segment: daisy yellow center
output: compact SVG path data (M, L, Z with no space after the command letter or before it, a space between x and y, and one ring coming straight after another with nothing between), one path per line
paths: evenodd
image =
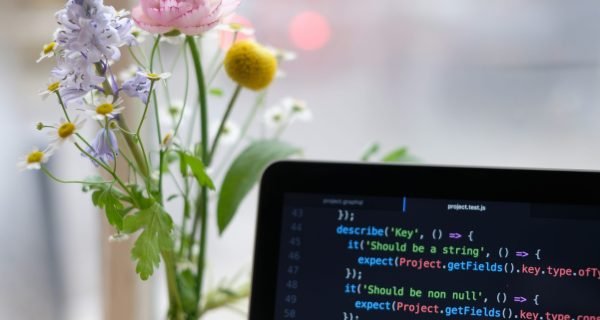
M178 116L180 112L180 108L176 107L177 106L173 106L169 108L168 111L171 116L174 117Z
M107 115L114 111L114 105L111 103L104 103L98 106L97 105L96 112L99 114L103 115Z
M75 131L76 128L74 124L69 122L63 124L59 127L58 132L59 137L63 138L63 139L68 137L72 135Z
M41 162L44 156L44 153L41 151L33 151L28 155L26 160L28 164L39 163Z
M148 73L147 76L148 79L153 80L159 80L161 78L159 74L153 73Z
M57 91L60 85L60 82L56 81L57 82L54 82L50 84L49 84L47 88L49 92L53 92Z
M239 23L230 23L229 25L231 29L233 29L235 31L239 31L244 27Z
M164 137L162 141L162 144L166 146L167 145L169 144L172 139L172 133L168 132L170 133L167 133Z
M51 42L43 46L43 52L44 54L48 54L52 52L53 52L56 47L57 43L55 42Z

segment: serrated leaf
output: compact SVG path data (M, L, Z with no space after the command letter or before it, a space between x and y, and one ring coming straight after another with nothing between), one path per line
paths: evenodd
M92 204L105 212L108 222L119 231L123 229L123 216L127 213L124 209L122 202L124 198L124 194L113 187L113 184L109 183L100 183L104 181L99 177L85 180L90 183L84 186L84 192L92 191Z
M145 189L143 189L137 185L127 185L130 191L128 196L124 196L122 200L130 203L139 209L144 209L148 208L154 204L154 200L150 198L145 195Z
M114 191L113 187L109 187L104 190L94 191L93 197L98 193L97 202L98 202L97 206L104 209L109 223L113 226L118 230L121 230L123 226L123 210L124 206L119 199L118 193Z
M217 220L220 233L223 233L233 218L240 204L258 180L266 167L272 162L284 159L301 152L300 149L283 142L275 140L262 140L253 143L238 155L228 170L224 179L219 195L217 206Z
M130 233L144 229L135 242L131 253L133 259L137 261L136 270L142 280L146 280L153 274L155 269L159 266L161 254L162 250L171 250L173 246L171 235L173 227L173 222L169 214L158 204L155 203L147 209L139 210L136 214L127 216L123 222L123 228L125 232Z
M183 153L183 158L188 167L191 169L196 179L201 186L205 186L212 190L216 190L213 182L206 172L203 162L198 158L187 153Z

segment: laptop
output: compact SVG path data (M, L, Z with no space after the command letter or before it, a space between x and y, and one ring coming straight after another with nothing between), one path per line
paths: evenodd
M250 320L285 319L337 319L341 320L396 319L471 319L600 320L600 173L539 170L296 162L279 162L270 166L263 175L260 189L250 312Z

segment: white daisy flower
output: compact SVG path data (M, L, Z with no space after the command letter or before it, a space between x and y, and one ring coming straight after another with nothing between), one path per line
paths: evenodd
M124 107L119 105L124 101L120 98L115 102L112 95L105 96L101 95L97 99L96 104L89 105L90 109L84 110L87 114L91 116L93 119L101 121L113 119L116 115L120 114L124 109Z
M164 151L168 149L172 146L174 139L175 141L174 132L171 130L169 130L164 136L161 141L161 142L160 146L162 151Z
M135 25L131 28L131 35L134 37L137 44L140 44L144 42L149 34Z
M49 95L53 94L59 91L61 85L60 81L56 81L50 80L47 85L47 88L39 93L42 97L42 99L46 99Z
M178 46L182 45L185 41L185 34L181 33L180 33L176 35L163 35L160 40L161 42L165 42L169 44L174 46Z
M55 129L48 133L53 140L52 140L50 148L55 149L59 148L65 141L75 142L74 135L82 128L85 123L85 119L81 119L81 121L77 115L73 122L66 121L63 117L60 122L54 126Z
M286 113L289 117L290 121L295 121L296 119L302 121L307 122L312 120L312 114L311 110L307 108L305 101L296 99L289 97L287 97L282 100L282 105Z
M296 59L298 55L294 52L285 50L270 46L267 46L267 50L269 50L276 58L279 62L292 61ZM284 71L280 68L278 68L276 72L276 78L283 78L286 76L286 72Z
M139 70L138 66L134 64L132 64L125 69L119 72L117 76L118 79L122 82L124 82L135 76Z
M238 125L231 120L227 120L224 124L222 129L220 138L219 143L227 145L234 143L239 139L240 135L240 129ZM216 136L220 126L220 121L211 122L210 129L212 137Z
M178 122L180 117L183 117L185 124L185 119L189 119L191 112L191 108L184 108L184 102L178 99L173 101L166 107L162 107L159 109L160 123L162 127L173 128Z
M215 30L233 33L237 33L242 34L246 36L250 36L254 35L255 31L254 29L237 22L231 22L227 23L224 23L219 25L215 27Z
M38 63L42 61L44 59L53 57L58 46L56 42L54 41L44 45L40 53L40 57L38 58L36 62Z
M145 77L152 81L165 80L169 78L172 74L168 72L160 73L160 74L149 72L143 72L139 71L141 72L137 72L137 74Z
M271 46L266 46L267 50L271 51L276 58L280 61L292 61L296 59L297 58L297 54L295 52L287 50L281 49Z
M277 105L266 110L265 114L264 115L264 121L268 128L277 128L284 124L287 120L287 115L283 108L281 106Z
M31 152L22 158L17 164L20 170L37 170L41 169L41 165L47 162L53 153L53 149L47 148L46 150L42 151L37 148L33 148Z

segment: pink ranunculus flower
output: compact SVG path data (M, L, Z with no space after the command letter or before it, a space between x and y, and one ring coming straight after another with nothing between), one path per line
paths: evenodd
M187 35L197 35L207 31L218 25L223 17L233 12L239 4L240 0L140 0L140 4L132 9L132 16L137 25L142 29L152 33L166 33L170 31L177 30Z

